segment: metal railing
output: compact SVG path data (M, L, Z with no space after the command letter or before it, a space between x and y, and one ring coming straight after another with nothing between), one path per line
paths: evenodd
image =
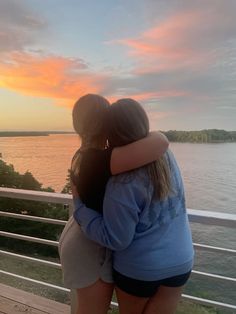
M69 215L71 215L73 211L73 204L71 195L66 194L43 192L24 190L5 188L0 188L0 197L29 200L67 205L69 210ZM236 228L236 215L216 212L188 209L189 220L192 222L210 225L221 226L232 228ZM0 215L5 217L29 220L61 225L65 225L66 221L56 219L18 214L0 211ZM2 231L0 231L0 236L44 244L54 246L58 246L58 242L50 240L28 236ZM202 304L236 310L236 305L229 304L212 300L206 299L184 294L182 294L182 298ZM34 262L56 268L61 268L61 264L10 252L1 250L0 249L0 254L11 257L15 257L20 259ZM63 287L55 285L42 281L36 280L16 274L0 270L0 273L20 279L48 287L67 292L71 291ZM194 247L199 250L224 253L236 255L236 250L206 245L204 244L194 243ZM198 275L224 280L232 282L236 282L236 278L228 277L210 273L193 270L192 272ZM75 297L71 297L71 313L75 313L75 307L76 301ZM112 302L112 305L117 307L118 303ZM71 295L75 295L73 292Z

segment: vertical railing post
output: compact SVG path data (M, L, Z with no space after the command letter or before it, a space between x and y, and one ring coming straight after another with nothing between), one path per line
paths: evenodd
M77 308L77 294L76 289L71 289L70 293L71 309L71 314L76 314ZM71 217L73 213L74 210L73 203L70 203L69 206L69 217Z
M71 217L73 213L74 209L73 203L71 203L68 205L69 213L69 217Z
M71 312L69 313L73 314L76 314L77 312L77 293L76 289L71 289L70 294L71 308Z

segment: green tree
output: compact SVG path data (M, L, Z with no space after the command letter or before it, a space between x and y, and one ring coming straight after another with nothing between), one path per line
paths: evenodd
M223 130L213 129L204 129L206 130L196 131L181 131L171 130L163 133L166 135L170 142L184 142L203 143L207 143L228 142L236 142L236 131L231 131L231 132Z
M68 218L68 211L61 204L57 204L24 200L7 198L0 198L0 210L3 211L24 214L45 217L67 220ZM64 226L55 225L44 223L11 218L1 217L0 222L0 230L5 231L54 240L58 240L60 234ZM0 160L0 187L16 188L21 189L41 191L54 192L53 188L42 188L42 184L37 181L32 174L28 171L24 174L20 174L16 171L14 169L13 165L8 165L2 160ZM8 249L9 250L28 253L37 253L47 255L57 255L57 249L53 247L49 247L41 245L13 239L0 237L0 246Z

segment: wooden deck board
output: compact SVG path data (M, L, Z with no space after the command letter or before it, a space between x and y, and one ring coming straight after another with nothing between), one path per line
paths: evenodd
M22 313L33 314L70 314L70 307L67 305L45 298L38 296L32 294L15 288L0 284L0 314L4 313L5 314L18 314Z
M45 314L45 312L43 312L25 305L8 299L0 296L0 309L4 312L0 312L0 313L9 314L17 314L21 313L34 314Z

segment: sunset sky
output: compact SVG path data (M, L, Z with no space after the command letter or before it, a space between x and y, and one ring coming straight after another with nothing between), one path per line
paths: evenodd
M98 93L108 98L111 102L119 98L132 97L141 102L148 113L152 128L164 130L174 129L181 130L197 130L207 128L214 128L230 130L236 130L236 0L171 0L167 1L159 0L85 0L0 0L0 130L72 130L71 117L71 109L76 99L87 93Z

